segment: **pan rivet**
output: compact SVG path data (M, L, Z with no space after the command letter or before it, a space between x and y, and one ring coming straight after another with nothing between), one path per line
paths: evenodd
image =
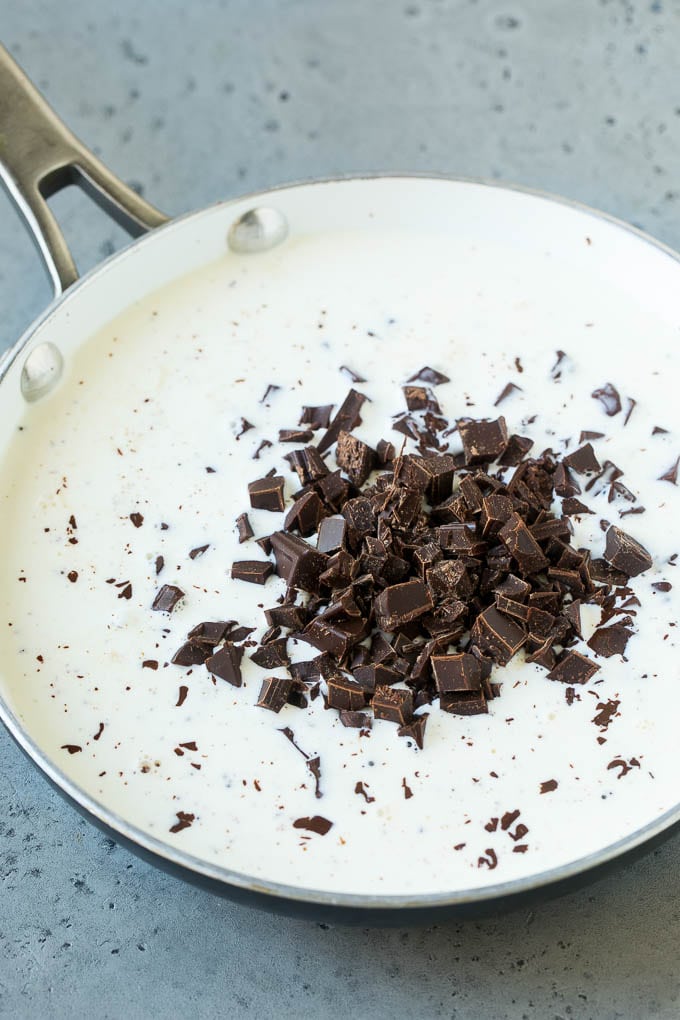
M227 239L230 250L242 254L260 253L271 249L285 240L288 234L288 224L283 214L276 209L268 207L259 207L247 211L232 224L229 230Z
M21 375L21 392L25 399L30 402L36 401L51 391L61 377L64 363L60 350L51 342L45 342L35 347L26 358Z

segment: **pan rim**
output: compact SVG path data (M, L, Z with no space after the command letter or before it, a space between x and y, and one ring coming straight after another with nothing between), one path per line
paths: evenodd
M473 889L458 889L432 893L394 894L364 894L312 889L256 878L220 865L214 865L151 836L99 802L59 769L25 730L21 722L5 702L0 691L0 718L11 737L56 788L90 817L165 864L219 885L301 905L337 907L358 911L385 912L465 907L512 899L562 884L614 862L618 858L660 838L680 823L680 802L654 820L616 841L574 861L531 875ZM680 263L680 253L636 226L582 202L525 185L482 178L428 173L375 172L352 174L288 183L215 202L206 207L183 214L140 238L92 268L63 294L56 297L28 327L14 345L0 356L0 386L14 362L38 331L62 305L72 300L79 290L157 235L191 220L248 201L259 202L279 192L321 185L388 180L418 181L479 186L523 194L574 210L623 230Z

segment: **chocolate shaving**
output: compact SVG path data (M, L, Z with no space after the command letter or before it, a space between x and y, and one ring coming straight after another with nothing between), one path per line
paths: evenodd
M607 383L602 387L597 389L590 395L595 399L599 400L607 416L612 417L619 413L622 408L620 396L616 388L611 383Z

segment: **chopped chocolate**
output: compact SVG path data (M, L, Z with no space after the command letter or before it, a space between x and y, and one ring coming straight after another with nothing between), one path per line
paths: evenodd
M554 792L558 786L558 782L554 779L550 779L540 783L540 794L545 794L550 792Z
M232 578L260 585L264 585L273 571L273 567L270 561L246 560L242 561L236 561L232 564L231 573Z
M592 510L575 497L564 498L562 502L562 511L565 516L578 516L584 514L593 514Z
M632 635L632 630L620 623L615 623L608 626L600 627L596 629L586 644L598 655L608 658L614 655L624 654L628 640Z
M351 389L333 419L325 434L317 445L317 450L321 453L328 449L336 442L340 432L345 431L350 432L361 423L360 410L367 398L363 394Z
M371 729L372 725L372 717L365 713L360 711L353 711L342 709L339 712L340 721L342 725L348 728L365 729Z
M590 395L594 398L600 401L607 416L613 417L621 411L622 407L619 393L612 383L607 383L602 387L596 390Z
M180 601L185 597L185 593L175 585L163 585L157 592L151 607L153 611L159 611L171 613Z
M383 686L377 688L373 697L372 704L375 718L397 723L400 727L409 724L413 715L413 694L411 690Z
M596 473L600 471L601 467L596 457L591 443L588 442L577 450L563 458L563 464L580 474L587 473ZM567 495L573 495L576 493L570 493Z
M209 543L201 546L193 548L189 553L190 559L194 560L198 558L206 552L210 548Z
M652 431L652 435L663 434L668 434L668 430L664 428L658 426L654 426Z
M434 385L438 385L446 383L450 381L449 377L440 372L429 367L425 366L407 380L409 383L421 381Z
M604 558L612 567L629 577L637 576L652 566L652 558L646 549L629 535L612 524L606 534L606 544Z
M434 603L428 587L421 581L415 579L404 583L392 586L387 588L376 597L374 604L374 608L377 624L381 629L389 632L415 619L434 607Z
M241 627L237 627L229 632L229 641L232 643L239 643L246 640L253 632L255 628L242 626Z
M576 651L570 650L564 653L557 664L547 675L548 680L556 680L568 684L585 684L593 677L600 667L589 659Z
M360 617L345 619L330 619L326 616L319 615L314 618L298 636L323 652L329 652L339 661L345 660L352 647L368 635L370 629L366 621Z
M423 713L414 717L410 722L400 726L397 731L398 736L412 739L421 751L424 746L424 735L429 713Z
M313 832L318 835L325 836L333 826L332 822L322 816L316 815L311 817L303 817L296 819L293 823L293 827L297 829L302 829Z
M437 691L442 694L465 691L480 691L482 682L482 674L480 662L475 656L467 653L432 656L431 661Z
M178 693L178 699L176 703L175 707L181 707L186 699L188 692L189 688L185 685L180 685Z
M336 460L339 466L344 469L353 484L360 486L364 483L375 466L376 458L375 451L365 443L355 437L349 432L342 430L338 436L336 454Z
M287 637L275 639L266 644L262 643L258 649L250 656L251 660L257 665L266 669L273 669L281 667L288 667L290 660L287 651Z
M356 682L338 673L327 680L328 698L328 707L353 712L357 712L365 707L367 700L367 695L364 689Z
M270 538L276 562L276 573L285 580L289 587L313 592L318 591L319 577L327 567L328 557L316 550L302 539L284 532L276 532Z
M459 692L447 694L442 694L440 698L440 708L444 711L453 714L467 716L488 713L488 709L487 702L484 691L475 691Z
M134 512L129 515L130 519L133 524L135 528L139 528L143 525L144 519L143 515L138 512Z
M522 392L522 388L512 382L508 382L494 402L494 406L496 407L511 395L514 391Z
M194 813L190 813L182 811L179 811L175 813L178 821L171 827L169 831L176 834L191 826L196 817Z
M581 605L581 601L577 599L562 608L562 612L578 637L583 638L582 624L580 611Z
M292 605L281 605L265 610L265 616L267 621L270 626L276 626L294 630L300 629L308 621L309 613L305 607Z
M526 631L519 624L499 612L495 607L491 606L477 617L471 629L471 640L482 652L490 657L500 665L506 665L514 655L525 642L527 637Z
M293 685L293 680L289 677L273 677L268 677L263 680L257 704L258 707L265 708L273 712L278 713L286 704L290 695Z
M659 480L667 481L674 485L677 485L678 473L680 462L680 457L678 457L672 466L663 474L659 476Z
M529 438L514 434L509 437L505 450L498 459L498 464L504 467L513 466L518 466L534 445L534 441Z
M318 450L314 447L310 446L302 449L293 451L285 456L291 467L298 474L301 485L308 485L323 479L328 473L328 469Z
M381 439L376 446L376 453L379 464L384 466L393 462L396 456L396 451L394 446L391 442Z
M318 552L328 555L336 552L344 548L347 528L347 523L344 517L337 515L333 515L322 520L319 525L317 547Z
M327 428L329 424L333 405L311 406L304 406L299 421L299 425L307 425L310 430L315 431L322 428Z
M672 590L672 583L665 581L651 583L651 587L656 590L665 593Z
M212 674L228 682L233 686L238 687L242 686L241 663L244 652L244 648L227 642L213 655L208 658L205 663L207 670Z
M516 561L521 572L526 575L533 574L547 567L549 562L537 542L520 516L515 511L497 533L510 553Z
M311 441L313 438L313 431L310 429L289 428L291 429L280 429L278 435L278 441L281 443L302 443Z
M322 519L327 512L317 493L313 491L309 491L300 498L294 502L284 520L284 527L286 531L298 531L304 538L316 533Z
M182 645L173 656L171 660L173 664L184 666L188 666L204 664L211 655L212 651L210 645L194 641L189 640Z
M272 384L268 384L267 388L263 396L260 401L261 404L264 404L271 395L281 389L280 385Z
M254 509L261 509L276 512L283 511L285 504L283 492L285 483L283 477L274 475L273 477L267 477L248 483L248 489L251 505Z
M239 538L239 544L241 544L253 537L254 533L250 524L247 513L242 513L237 517L236 522Z
M164 558L161 554L155 558L155 571L157 577L162 570L164 566Z
M496 460L503 454L508 442L508 436L505 420L502 416L493 421L459 420L458 429L463 445L466 465L485 463Z

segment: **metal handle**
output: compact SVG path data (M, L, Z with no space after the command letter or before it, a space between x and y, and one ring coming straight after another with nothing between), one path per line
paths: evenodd
M57 296L78 279L78 272L61 230L45 199L71 184L77 184L120 225L135 237L166 222L168 218L121 181L82 144L62 122L4 47L0 45L0 178L31 232L48 271Z

